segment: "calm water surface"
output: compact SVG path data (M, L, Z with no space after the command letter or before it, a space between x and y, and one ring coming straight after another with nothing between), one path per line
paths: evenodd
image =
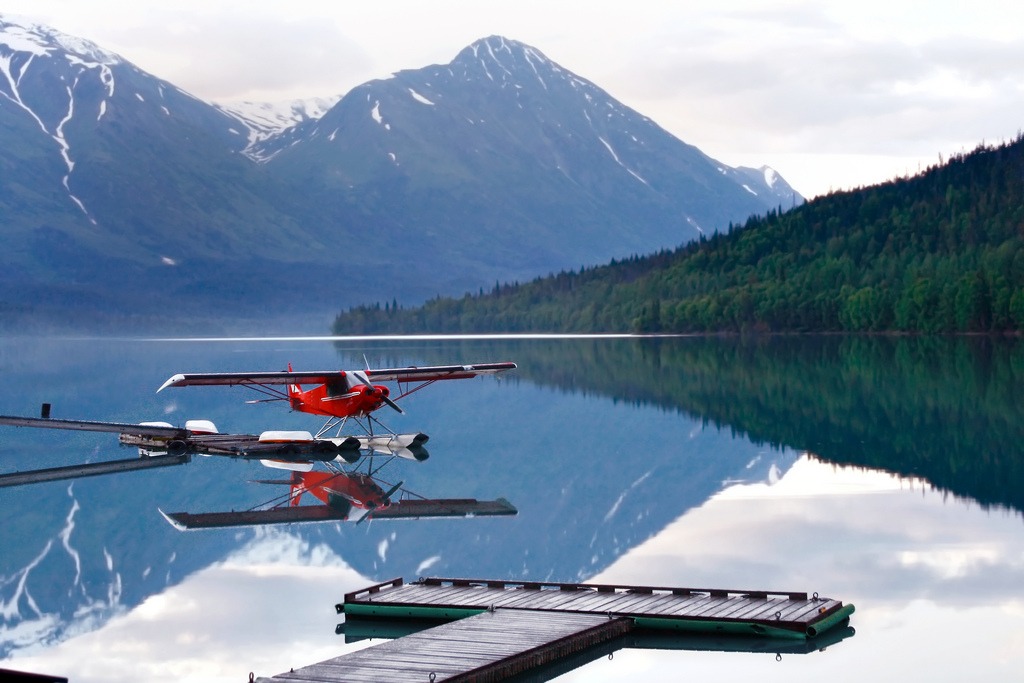
M442 383L408 397L405 415L385 418L396 430L430 433L428 462L387 464L383 475L429 497L508 497L521 511L515 518L432 521L384 521L182 533L170 528L157 509L200 511L248 508L274 495L250 481L274 474L257 464L202 457L183 467L0 490L0 667L67 675L74 681L241 681L298 667L365 646L335 634L334 604L347 592L384 579L428 575L818 592L857 605L848 636L818 652L729 652L736 644L686 642L607 652L558 680L604 682L642 674L648 680L917 680L1019 680L1024 659L1024 406L1018 397L1024 373L1022 344L987 340L791 339L745 342L730 339L389 341L0 340L0 414L35 415L41 402L53 403L53 417L118 421L212 419L224 431L257 433L265 429L316 429L318 418L289 412L279 405L247 405L243 388L155 389L176 372L336 368L374 366L514 360L521 366L511 377ZM1 428L0 472L132 455L110 435Z

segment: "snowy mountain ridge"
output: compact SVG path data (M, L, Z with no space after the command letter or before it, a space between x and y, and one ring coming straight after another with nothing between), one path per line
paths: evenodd
M767 172L728 168L528 45L499 36L486 37L459 51L451 63L406 70L358 86L344 96L275 104L241 103L210 104L90 43L37 25L21 25L4 18L0 20L0 164L0 213L11 262L0 278L0 303L12 311L5 321L39 317L38 300L60 324L94 324L104 316L151 320L162 329L169 311L191 325L220 325L228 314L243 324L252 317L327 321L344 307L381 299L417 303L437 294L457 295L499 282L522 281L566 269L669 248L801 199L782 179L769 184ZM356 249L362 273L377 272L385 277L348 277L336 270L338 249ZM304 271L340 273L313 297Z
M341 95L330 97L317 97L277 102L253 102L249 101L229 102L214 102L214 106L218 109L242 122L248 130L249 148L254 144L280 134L287 129L304 122L318 120L341 99ZM253 160L261 161L258 156L252 155Z
M59 49L67 54L69 61L75 58L108 66L124 61L117 55L101 48L91 41L66 34L52 28L15 15L0 13L0 32L4 37L4 44L15 53L22 52L38 56L49 55ZM1 61L10 62L11 55L6 55Z

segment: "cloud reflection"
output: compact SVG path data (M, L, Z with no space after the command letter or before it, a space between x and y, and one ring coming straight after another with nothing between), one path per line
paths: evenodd
M4 667L66 676L77 683L135 681L245 681L250 671L265 677L329 658L366 645L345 646L333 630L340 619L333 608L345 592L364 587L373 582L357 573L326 545L311 543L281 530L259 530L254 540L216 564L198 572L161 594L152 596L130 612L112 619L99 629L68 640L52 648L22 650L15 659L3 662Z
M935 492L918 480L899 479L886 473L829 465L804 456L776 485L734 485L683 516L594 578L593 582L743 589L806 590L852 603L858 608L851 621L858 635L825 653L788 658L778 663L763 656L709 653L618 652L612 662L598 662L559 680L602 681L643 672L647 680L666 681L697 675L703 680L807 680L816 675L835 681L918 679L928 676L935 680L1014 679L1024 665L1024 540L1020 513L988 509ZM931 652L930 661L908 661L907 653Z
M1024 570L1024 545L1019 514L1002 510L984 510L972 503L952 499L919 480L900 478L881 472L824 464L804 455L777 484L742 484L730 487L670 525L656 537L632 550L594 580L642 582L654 584L815 591L853 602L861 594L873 603L923 598L968 604L1002 603L1008 595L1024 596L1024 588L1009 579Z

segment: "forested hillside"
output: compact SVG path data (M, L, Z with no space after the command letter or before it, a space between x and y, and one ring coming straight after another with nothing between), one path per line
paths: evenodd
M418 308L404 309L396 301L353 308L337 317L334 331L340 334L376 332L575 332L840 331L995 332L1024 330L1024 137L1012 142L959 155L916 176L854 191L834 193L791 210L753 218L740 228L708 237L678 249L573 272L564 272L523 284L496 284L492 291L466 295L461 299L437 298Z

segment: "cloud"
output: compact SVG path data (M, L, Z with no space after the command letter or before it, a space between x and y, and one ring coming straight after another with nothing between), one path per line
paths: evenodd
M219 563L202 570L160 594L151 596L130 612L113 618L97 630L74 637L56 646L4 662L4 667L67 676L76 683L146 681L245 681L250 670L261 676L269 676L330 658L366 645L348 646L333 632L339 620L334 608L345 592L362 588L372 583L347 566L331 549L278 530L259 529L254 540Z
M970 503L953 501L919 481L902 480L881 472L836 467L804 458L797 462L775 487L761 484L732 487L675 522L650 541L634 549L593 581L657 585L676 585L818 591L847 601L869 603L873 609L898 608L916 600L930 600L944 605L995 606L1024 603L1018 578L1024 566L1019 535L1020 514L982 511Z
M149 23L144 32L125 27L122 38L142 62L172 59L160 62L162 71L155 74L174 83L187 83L195 94L206 99L221 101L275 99L335 95L350 87L350 75L368 69L369 59L362 49L346 38L329 17L314 16L284 18L255 14L238 15L215 8L207 12L182 11L170 8L161 10L166 20Z
M850 152L853 141L858 152L883 154L908 153L933 155L948 148L949 141L982 140L986 130L1014 131L1013 119L1024 104L1024 74L1013 67L1024 59L1024 44L967 37L932 40L916 45L892 37L868 38L854 35L827 21L790 23L788 16L762 14L742 17L743 27L733 32L726 27L663 37L621 70L639 74L634 90L641 111L674 111L673 119L658 121L686 139L685 130L699 131L707 149L756 149L791 152Z

